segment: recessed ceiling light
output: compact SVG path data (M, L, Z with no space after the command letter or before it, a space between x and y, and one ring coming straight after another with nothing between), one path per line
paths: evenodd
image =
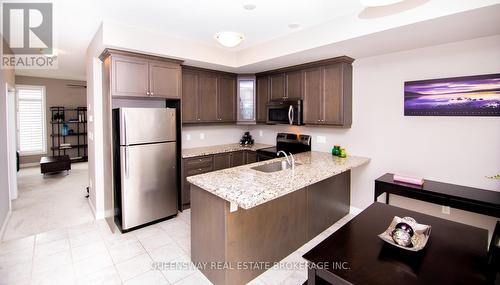
M257 7L255 6L257 5L250 3L243 5L243 8L247 10L253 10Z
M245 38L243 34L242 33L232 32L219 32L214 35L214 38L222 45L226 47L235 47L241 43Z
M295 22L293 23L291 23L287 26L291 29L296 29L300 27L300 24Z
M374 7L385 6L402 2L405 0L360 0L360 1L363 6L370 7Z

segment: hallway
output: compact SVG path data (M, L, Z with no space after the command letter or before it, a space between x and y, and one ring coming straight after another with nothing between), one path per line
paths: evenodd
M85 197L88 180L88 163L74 163L68 175L65 173L59 173L46 176L41 175L39 167L24 168L19 171L18 176L18 199L12 201L12 212L3 237L3 241L7 240L16 239L36 234L58 229L65 228L90 222L94 220L90 207Z

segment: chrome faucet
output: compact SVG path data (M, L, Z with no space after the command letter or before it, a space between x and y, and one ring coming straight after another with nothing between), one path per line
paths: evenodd
M287 164L292 168L292 171L295 167L295 159L292 153L290 152L288 157L287 153L281 150L282 151L277 152L277 156L279 157L281 153L283 153L286 159ZM289 158L290 155L290 160Z

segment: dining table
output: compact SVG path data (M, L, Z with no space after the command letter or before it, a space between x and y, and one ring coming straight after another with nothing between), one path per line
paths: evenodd
M419 284L486 284L488 235L487 230L433 216L427 214L377 202L376 201L343 226L302 256L308 261L308 275L307 284L311 285L318 284L402 284L406 285ZM411 251L405 248L401 248L382 240L378 235L386 231L395 216L414 218L417 223L431 226L430 234L424 248L418 251Z

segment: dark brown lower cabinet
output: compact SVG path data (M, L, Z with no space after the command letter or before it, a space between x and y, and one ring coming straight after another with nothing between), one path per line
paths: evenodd
M184 209L189 208L190 202L190 192L189 190L190 186L186 179L187 177L191 176L205 173L213 171L214 164L214 160L213 156L205 156L201 157L197 157L185 159L182 160L183 164L183 181L181 197L182 208Z
M257 162L257 156L256 152L252 151L246 151L246 164L249 164Z
M238 152L233 152L231 153L232 157L231 162L231 167L234 167L243 165L246 163L245 160L245 151L236 151Z
M220 154L214 155L214 165L213 170L215 171L225 169L231 167L231 153L223 153L225 154Z
M191 176L238 166L251 163L256 162L257 158L255 151L244 150L242 151L238 151L218 154L191 158L186 158L182 160L183 166L183 180L181 198L182 208L186 209L190 207L190 185L187 181L187 177Z

